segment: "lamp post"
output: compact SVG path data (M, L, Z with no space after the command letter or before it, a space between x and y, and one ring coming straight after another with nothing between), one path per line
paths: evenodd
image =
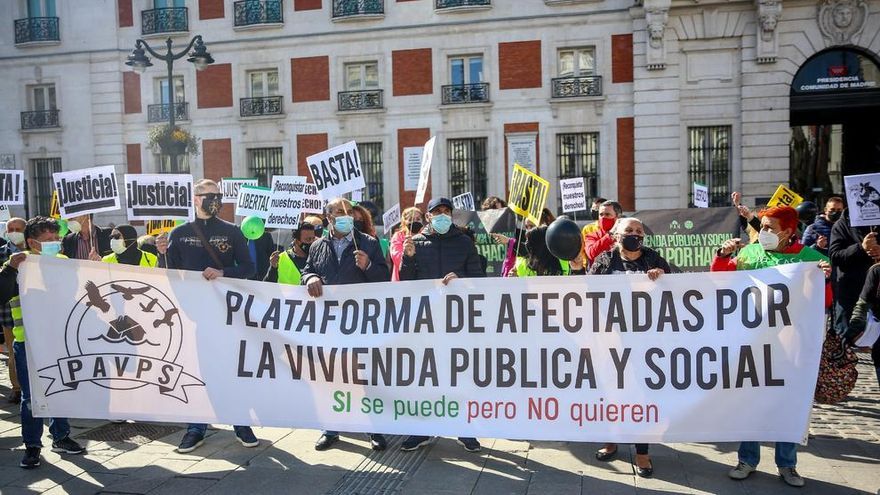
M174 61L189 55L188 61L194 64L195 68L200 71L204 69L214 61L203 42L201 35L195 35L184 50L174 54L172 47L173 42L170 36L166 41L167 52L163 55L157 52L143 39L136 40L135 47L125 64L131 67L135 72L142 73L149 67L153 65L149 57L145 54L145 50L159 60L166 62L167 68L168 90L168 103L169 125L167 132L167 143L171 141L171 136L175 129L176 108L173 99L174 92L173 77L173 67ZM167 150L163 145L162 151L169 156L169 165L176 169L177 151L169 145Z

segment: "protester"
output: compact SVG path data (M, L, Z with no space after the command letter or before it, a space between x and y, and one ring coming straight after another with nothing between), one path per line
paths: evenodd
M209 281L222 277L246 279L254 273L255 268L251 259L246 239L238 227L217 217L222 207L222 194L216 182L205 178L194 185L194 205L196 212L196 220L176 227L168 236L160 236L157 240L157 248L161 256L160 266L170 268L196 271L200 271L205 279ZM188 453L203 445L207 424L189 424L187 431L177 449L178 453ZM243 446L249 448L259 446L259 441L249 426L234 426L236 437Z
M139 248L137 240L137 233L134 227L126 224L120 225L113 229L110 235L110 245L113 253L103 257L103 261L107 263L118 263L122 264L146 267L156 267L158 262L157 256Z
M620 274L646 274L651 281L657 280L662 274L672 272L668 262L656 251L643 245L645 234L644 225L636 217L619 218L607 234L613 241L612 247L598 255L590 266L589 273L595 275ZM636 473L641 477L651 477L653 473L653 464L649 454L649 444L639 443L634 445L636 450ZM594 454L599 461L611 461L618 453L618 445L614 443L607 443Z
M311 246L306 264L302 272L302 282L307 286L309 294L313 297L322 297L324 285L341 285L390 281L390 273L378 242L374 237L358 231L354 227L354 219L350 212L349 202L345 199L337 198L328 203L325 210L330 228L330 236L315 241ZM316 450L326 450L339 440L339 431L324 431L314 446ZM371 448L378 451L384 450L387 446L387 441L382 434L370 434Z
M371 213L364 207L358 204L359 205L352 205L350 208L351 215L354 220L354 229L362 233L364 233L372 237L377 238L376 232Z
M839 197L835 196L827 200L823 213L816 216L814 221L805 230L802 237L802 241L805 246L813 247L821 253L827 256L831 229L834 223L839 220L845 207L843 199Z
M736 192L731 193L731 199L734 206L738 209L740 224L740 229L748 235L751 242L756 242L758 233L761 229L760 219L754 214L751 209L741 203L742 196L741 192Z
M549 250L546 243L546 235L548 226L541 226L533 229L527 233L525 242L528 253L527 257L518 257L514 268L508 276L523 277L584 274L583 252L574 260L570 262L555 257Z
M18 404L21 400L21 390L16 371L13 347L13 334L14 320L12 316L12 311L8 303L0 305L0 318L6 350L8 356L7 365L11 386L11 392L7 402ZM12 255L27 249L24 234L27 222L23 218L14 217L6 221L5 243L0 250L0 265L5 264Z
M872 265L880 260L880 245L878 245L878 227L854 227L850 225L849 209L844 209L841 218L832 226L828 253L834 267L835 277L834 281L835 301L833 310L835 331L841 335L845 334L854 308L866 279L867 272ZM875 368L880 369L880 362L875 361Z
M484 211L498 209L503 209L507 207L507 203L502 198L495 196L487 196L481 204L481 210Z
M407 235L403 245L403 256L400 269L400 280L426 280L441 279L443 284L447 285L456 278L468 278L485 277L485 273L475 246L471 239L452 223L453 203L447 198L433 198L428 204L426 215L430 228L417 235ZM404 440L401 446L402 451L412 451L430 443L430 436L413 435ZM481 445L475 437L459 437L458 442L469 452L477 452L481 450Z
M501 277L510 277L516 264L517 258L528 257L528 251L524 239L528 232L539 226L549 226L556 218L548 208L544 208L539 219L540 224L536 226L531 220L527 218L523 220L523 229L515 228L514 237L509 238L501 233L492 233L491 235L494 240L499 243L507 246L505 257L501 269Z
M828 262L828 258L815 250L800 243L797 236L798 214L796 210L788 206L776 206L763 211L760 216L761 226L758 242L743 246L739 239L731 239L722 244L712 261L710 271L751 270L770 267L788 263L801 262L817 263L828 279L831 273L831 266ZM797 444L786 442L775 442L775 459L779 474L786 484L797 487L803 486L805 482L796 470L797 458ZM730 478L742 481L755 471L760 460L760 446L758 442L745 441L740 443L738 454L738 464L728 473ZM826 308L830 303L830 286L826 285ZM737 257L732 256L738 248Z
M618 203L614 201L605 201L600 205L598 213L599 217L599 228L596 230L584 236L584 251L586 255L588 265L592 265L598 256L604 252L609 251L616 243L611 231L617 220L623 213L622 206Z
M321 216L315 215L307 215L303 220L303 222L312 224L315 228L315 234L317 238L324 237L326 232L326 228L325 220Z
M248 251L255 268L255 273L248 279L253 280L263 280L270 268L270 257L280 249L273 240L273 232L269 230L265 230L263 234L258 238L253 240L247 240Z
M301 285L301 273L305 267L312 243L315 241L315 227L310 223L302 222L294 233L294 238L289 248L283 252L275 251L269 258L270 267L263 281L295 285Z
M413 206L404 210L401 216L401 222L398 228L392 236L390 244L390 256L392 264L392 268L391 281L400 281L399 269L403 255L403 244L406 237L419 234L424 226L424 216L418 207Z
M590 212L590 219L593 221L585 225L582 229L581 234L583 238L592 233L600 229L599 214L599 210L602 204L608 200L601 197L597 197L592 201Z
M103 256L111 253L109 235L111 229L103 229L94 225L92 215L80 215L68 221L68 228L70 232L64 238L62 244L63 254L69 258L74 259L100 261Z
M872 266L869 270L858 301L854 307L847 332L844 336L848 344L853 345L862 335L869 323L880 326L880 262ZM872 349L872 357L875 364L879 361L880 346L874 345ZM878 381L880 381L880 371L878 371Z
M156 237L152 235L145 235L138 238L138 244L140 249L145 252L158 256L158 251L156 248Z
M20 417L22 440L25 446L25 454L19 464L21 468L30 469L38 467L41 461L40 454L42 447L43 419L34 417L31 407L31 394L25 343L26 338L17 278L20 265L24 262L29 254L51 256L66 258L61 252L60 227L54 219L39 216L27 221L25 231L25 242L29 250L18 252L12 255L0 270L0 303L9 303L14 321L13 329L15 364L21 392ZM70 454L81 454L86 450L70 437L70 426L67 418L51 418L49 422L49 431L52 438L52 451ZM38 341L31 345L39 345Z

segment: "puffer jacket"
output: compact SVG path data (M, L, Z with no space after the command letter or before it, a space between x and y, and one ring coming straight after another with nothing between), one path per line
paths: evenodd
M830 235L833 223L827 220L824 215L817 215L814 222L806 228L802 236L802 242L805 246L812 247L827 256L829 250L820 248L816 244L819 237L823 236L830 240Z
M390 272L378 241L373 237L353 230L354 243L349 244L343 252L341 258L337 259L330 237L326 237L315 240L311 245L305 267L302 271L302 282L305 286L313 277L320 277L324 285L338 285L373 282L386 282L390 280ZM355 263L354 257L355 243L358 250L364 251L368 256L371 262L367 270L361 270Z
M845 209L839 220L832 226L828 252L832 265L836 268L835 289L835 299L843 308L848 318L859 297L869 269L874 263L872 259L864 250L861 244L864 238L870 231L870 227L850 227L850 219L849 210Z
M440 279L453 272L460 278L468 278L485 277L486 274L473 241L454 225L446 234L440 234L435 232L419 234L412 238L416 249L415 255L411 257L404 255L401 262L400 273L400 280L419 280Z

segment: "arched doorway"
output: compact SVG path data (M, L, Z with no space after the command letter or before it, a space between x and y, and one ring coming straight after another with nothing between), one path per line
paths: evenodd
M790 186L796 191L819 204L829 196L843 192L843 176L880 171L880 64L876 55L856 47L836 47L816 54L804 63L793 78L790 96L790 118L791 132L790 155Z

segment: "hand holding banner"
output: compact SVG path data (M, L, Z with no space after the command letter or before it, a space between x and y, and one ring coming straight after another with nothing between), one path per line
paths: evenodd
M321 197L326 200L331 200L352 191L365 188L366 184L362 171L358 149L355 141L351 141L308 157L307 164L313 180Z
M532 221L535 225L539 225L542 211L545 205L549 189L549 182L530 171L520 166L515 164L510 186L510 191L508 203L508 207L519 215Z
M53 180L58 193L60 216L66 218L75 216L116 210L120 209L118 183L114 166L103 166L93 168L53 173Z

